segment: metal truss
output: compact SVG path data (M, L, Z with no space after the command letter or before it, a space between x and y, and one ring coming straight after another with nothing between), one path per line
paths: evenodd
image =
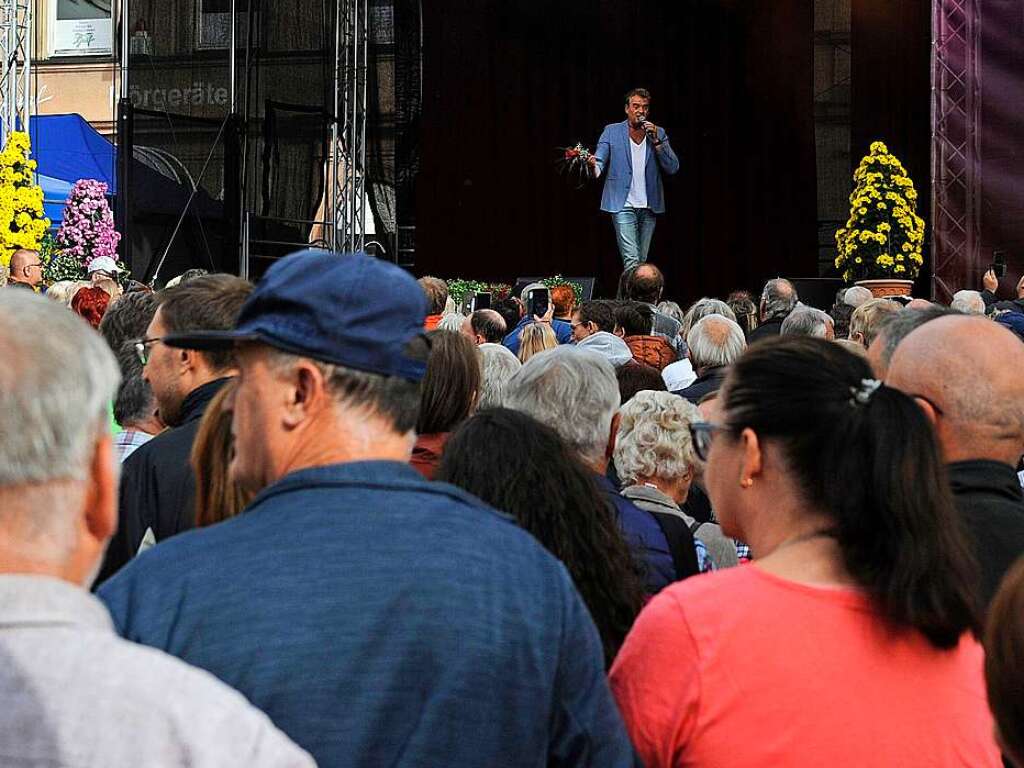
M981 191L982 187L980 146L981 110L981 0L936 0L933 16L932 63L932 146L933 296L948 301L956 290L976 283L980 262Z
M31 73L33 31L33 0L0 0L0 55L2 59L2 69L0 73L0 143L4 144L13 130L27 130L32 105L30 80Z
M330 213L333 251L345 252L362 250L366 243L366 216L367 192L365 183L367 107L368 101L369 0L335 0L335 35L334 104L331 136Z

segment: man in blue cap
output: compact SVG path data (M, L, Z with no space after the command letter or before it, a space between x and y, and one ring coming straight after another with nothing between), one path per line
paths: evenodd
M408 465L427 348L422 332L427 303L416 281L399 268L367 256L307 251L287 257L273 266L244 305L234 332L197 332L164 339L165 344L202 349L234 345L240 373L232 407L236 454L230 469L235 480L262 490L242 515L216 526L183 534L158 545L106 583L100 592L124 637L161 648L213 673L241 691L322 765L631 765L634 756L604 679L601 644L589 616L563 567L514 523L453 486L423 481Z

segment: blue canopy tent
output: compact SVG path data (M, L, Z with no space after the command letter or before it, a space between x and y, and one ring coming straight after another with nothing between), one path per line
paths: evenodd
M208 242L215 233L203 231L206 225L214 229L223 227L224 203L214 199L201 187L194 192L188 172L174 154L164 150L161 156L171 161L162 165L151 158L158 153L154 148L136 146L131 167L131 227L126 242L130 252L128 260L140 278L149 271L153 261L169 248L184 212L189 211L179 235L169 253L169 267L180 271L192 265L197 240L203 243L203 251L209 252ZM55 229L63 219L65 202L75 182L81 179L94 179L108 184L108 197L113 198L117 195L117 149L79 114L33 116L30 120L31 157L37 161L37 181L44 191L44 208ZM210 267L213 258L208 258L200 265Z
M109 196L116 194L116 151L113 145L78 114L31 116L29 129L32 156L37 162L37 180L44 192L44 209L55 227L62 221L65 201L74 183L81 179L93 179L107 183Z

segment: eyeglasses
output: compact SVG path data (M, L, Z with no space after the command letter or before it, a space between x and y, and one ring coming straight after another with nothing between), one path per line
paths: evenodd
M134 342L134 348L138 357L138 358L143 366L147 365L149 356L149 352L148 347L153 344L162 341L162 337L153 337L151 338L147 338L139 339Z
M708 458L714 433L723 429L720 425L713 424L709 422L694 422L689 425L689 430L692 442L697 456L701 461L706 462Z

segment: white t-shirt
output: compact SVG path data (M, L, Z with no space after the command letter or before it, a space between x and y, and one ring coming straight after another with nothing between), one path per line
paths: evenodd
M624 207L631 208L643 209L648 207L645 176L647 153L647 143L646 139L637 144L630 137L628 141L630 145L632 166L633 173L630 188Z

